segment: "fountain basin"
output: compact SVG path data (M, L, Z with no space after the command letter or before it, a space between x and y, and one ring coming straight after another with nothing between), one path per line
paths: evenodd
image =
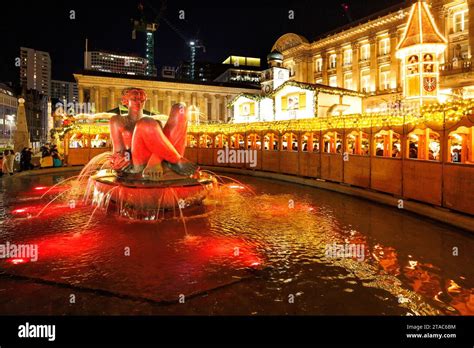
M215 180L213 176L204 173L200 173L198 178L185 178L173 180L154 181L142 180L122 180L118 178L114 172L106 171L107 172L99 171L96 175L92 175L89 180L88 187L88 191L92 193L91 198L92 204L101 207L108 209L110 203L115 205L120 215L134 219L145 220L153 220L158 219L159 214L164 211L182 209L201 204L215 184Z

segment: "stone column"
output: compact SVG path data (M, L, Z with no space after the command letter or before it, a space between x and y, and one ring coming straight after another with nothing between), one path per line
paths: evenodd
M472 62L472 56L474 52L474 0L467 0L468 8L469 24L468 29L469 35L468 33L469 39L469 52Z
M234 110L233 106L227 109L228 117L228 121L230 121L234 116ZM229 102L235 98L235 95L230 95L228 101L229 99ZM259 120L261 116L262 115L259 115Z
M109 104L108 89L106 88L100 88L99 91L100 104L101 108L100 111L103 112L107 111L108 109ZM105 98L105 102L103 102L104 96Z
M307 65L307 61L305 57L299 57L295 59L296 80L299 81L304 82L308 82Z
M198 107L197 97L197 93L196 92L192 92L191 95L191 100L190 105L192 105Z
M391 75L391 81L395 81L396 83L395 87L396 85L397 89L399 87L401 83L400 72L400 67L402 62L396 57L397 37L397 30L395 29L389 33L390 39L390 53ZM394 86L390 86L391 88Z
M336 71L337 83L337 87L344 87L343 76L343 64L342 49L340 48L339 47L336 51Z
M178 102L185 102L185 97L184 92L179 92L178 95Z
M171 95L171 91L166 91L165 93L166 97L165 99L164 108L165 110L162 112L167 115L168 115L171 109L171 101L172 103Z
M82 104L83 102L84 104L84 89L81 85L79 88L78 86L78 102Z
M359 91L360 91L360 80L359 59L359 55L360 45L357 43L353 43L352 46L352 85L354 90Z
M377 50L377 41L375 37L371 37L369 38L370 50L370 69L371 83L371 87L370 85L371 91L370 90L371 93L374 87L376 92L379 88L378 73Z
M99 88L98 87L94 87L94 99L96 113L97 112L103 111L101 109L100 101L100 97Z
M115 100L115 89L116 88L113 87L109 88L109 108L110 110L116 108L117 106L117 104Z
M328 66L328 54L327 52L323 52L321 53L322 63L322 84L328 85L328 72L327 74Z
M219 110L219 99L220 99L218 94L214 94L212 97L212 106L211 119L214 121L219 121L221 116Z
M205 108L204 104L205 102L204 98L203 93L197 93L197 105L199 109L200 118L202 118L203 113L204 115Z
M203 99L204 97L204 107L202 111L205 116L206 120L209 121L211 120L210 114L210 110L208 109L209 101L209 100L211 96L208 94L204 94Z
M229 101L229 97L231 96L226 95L223 97L224 111L223 120L226 124L229 120L229 110L227 106L227 105Z
M450 19L452 24L452 18L453 17L449 18L449 13L446 9L442 8L439 11L439 24L438 28L445 38L448 38L449 32L449 27L448 22ZM445 63L449 61L450 55L452 51L450 46L448 42L448 44L442 55L443 59L439 63ZM473 46L470 45L474 44L474 41L471 41L474 34L474 27L471 31L471 25L474 25L469 21L469 44L470 48ZM473 13L474 8L469 8L468 13ZM473 1L468 1L468 7L470 2L474 3ZM470 53L472 50L470 49Z
M115 95L115 107L118 107L122 105L122 88L115 88L114 97Z
M163 113L164 111L159 108L160 101L163 99L163 94L160 90L156 90L156 111L159 113Z
M314 56L313 56L311 60L311 83L316 83L316 71L317 73L316 66L316 62L318 58Z
M153 96L152 111L153 109L155 113L158 113L159 109L158 111L158 92L159 91L155 90L153 92Z
M185 95L185 102L188 107L192 105L194 105L193 102L193 96L194 92L186 92Z

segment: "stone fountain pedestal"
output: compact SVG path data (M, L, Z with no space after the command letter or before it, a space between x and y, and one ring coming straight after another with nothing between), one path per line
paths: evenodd
M201 173L197 179L193 178L183 178L172 180L153 181L143 180L121 180L113 172L108 172L102 173L100 172L95 175L91 176L89 180L89 190L92 190L91 200L93 205L100 206L108 209L108 207L111 202L115 204L121 216L125 216L134 219L144 220L153 219L162 212L171 210L176 211L192 206L201 204L215 184L215 179L210 175Z

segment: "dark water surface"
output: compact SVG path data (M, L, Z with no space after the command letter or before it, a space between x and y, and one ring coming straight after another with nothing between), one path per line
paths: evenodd
M32 244L38 246L39 255L36 262L22 258L0 259L0 314L266 314L310 314L453 315L474 315L474 235L401 211L332 192L286 183L242 176L235 177L253 190L255 195L237 185L227 185L221 198L207 200L197 216L186 219L186 231L180 218L158 222L133 222L99 210L92 216L94 208L77 203L75 207L60 198L52 203L37 217L40 210L50 200L62 192L61 188L53 189L44 200L38 199L47 189L70 174L6 178L0 179L0 243ZM364 252L361 258L326 255L326 247L335 243L356 246ZM453 257L455 246L460 251Z

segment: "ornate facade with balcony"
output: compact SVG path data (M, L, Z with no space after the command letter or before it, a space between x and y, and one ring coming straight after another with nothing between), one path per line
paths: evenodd
M330 84L330 78L337 78L337 87L344 88L347 84L344 77L351 72L351 89L370 94L369 103L384 102L388 100L397 100L403 97L402 93L403 77L400 61L395 55L397 45L400 41L407 22L413 0L378 13L324 35L311 42L302 36L290 33L282 36L275 43L273 47L284 55L283 66L295 61L294 57L299 57L299 61L293 67L296 79L301 82ZM451 91L460 88L468 89L472 88L474 97L474 77L471 66L471 47L474 40L474 20L469 21L469 12L474 10L474 0L432 0L428 3L431 14L440 32L448 41L448 47L440 57L440 87L448 98L458 94ZM345 51L351 49L351 64L346 60ZM330 58L336 53L336 65L331 65ZM388 81L380 77L382 73L388 75ZM319 71L316 65L318 60L322 61Z

